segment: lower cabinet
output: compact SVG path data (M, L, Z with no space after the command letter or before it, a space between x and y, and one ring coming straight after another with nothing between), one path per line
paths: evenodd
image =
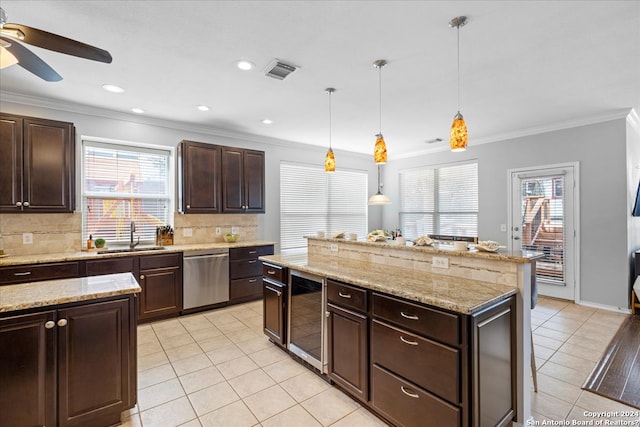
M259 299L263 296L262 272L262 262L257 258L260 256L274 254L274 249L273 245L263 245L248 247L230 248L229 253L229 291L230 303L234 304Z
M136 329L134 296L126 296L113 299L58 308L54 307L33 313L0 318L0 400L2 407L0 414L0 425L16 427L41 425L65 427L84 426L106 426L120 423L121 412L134 406L136 402Z
M139 315L138 319L142 322L179 315L182 308L183 275L182 270L182 253L172 253L168 254L139 256L139 274L138 281L142 289L139 299Z
M286 341L287 297L288 293L287 284L287 269L282 267L263 263L263 278L262 282L263 290L263 328L264 332L272 342L282 347L286 346Z

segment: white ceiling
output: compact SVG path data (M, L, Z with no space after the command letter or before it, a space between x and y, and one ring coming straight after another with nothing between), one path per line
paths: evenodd
M1 1L10 22L32 26L106 49L113 55L112 65L89 61L37 48L29 47L64 77L62 81L49 84L16 65L0 71L0 90L30 97L59 100L124 112L134 107L143 108L150 117L316 145L328 146L329 114L327 86L338 89L332 96L333 148L371 154L379 123L378 70L371 66L375 59L386 59L390 64L382 70L382 130L392 159L447 146L449 126L457 109L456 56L456 31L448 27L449 19L465 14L470 22L460 30L461 60L461 111L468 124L470 145L622 115L622 111L640 107L640 1L99 1ZM275 57L302 67L282 82L265 76L263 70ZM241 72L233 66L237 59L249 59L257 65L255 71ZM124 87L125 94L111 94L100 88L106 82ZM194 108L204 103L212 110L203 113ZM427 145L425 141L441 137L444 142ZM260 123L265 117L275 122L268 126Z

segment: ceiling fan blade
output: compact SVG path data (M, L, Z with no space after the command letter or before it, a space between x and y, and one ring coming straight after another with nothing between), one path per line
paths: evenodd
M42 30L18 24L10 23L5 23L3 29L23 32L25 38L20 40L28 44L65 54L101 62L108 63L112 63L112 58L109 52L105 50L77 41Z
M46 81L59 81L63 79L57 72L36 55L13 39L6 37L0 35L0 39L1 39L11 44L6 48L18 61L18 65L36 75Z

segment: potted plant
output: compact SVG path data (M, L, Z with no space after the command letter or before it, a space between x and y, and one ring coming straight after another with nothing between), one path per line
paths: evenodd
M94 242L96 248L102 248L104 247L106 242L105 239L101 238L96 238Z

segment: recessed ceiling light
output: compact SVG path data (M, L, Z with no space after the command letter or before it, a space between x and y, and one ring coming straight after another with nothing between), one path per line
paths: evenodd
M132 108L131 111L137 114L144 114L145 111L143 109L139 108Z
M272 124L274 122L270 119L263 119L262 122L263 124L268 125Z
M211 109L208 106L204 105L200 105L196 108L198 108L198 110L203 111L208 111Z
M123 93L124 91L124 89L118 86L110 84L103 84L102 86L104 90L106 90L113 93Z
M236 66L241 70L246 71L253 70L251 69L255 68L255 64L247 60L240 60L236 62Z

